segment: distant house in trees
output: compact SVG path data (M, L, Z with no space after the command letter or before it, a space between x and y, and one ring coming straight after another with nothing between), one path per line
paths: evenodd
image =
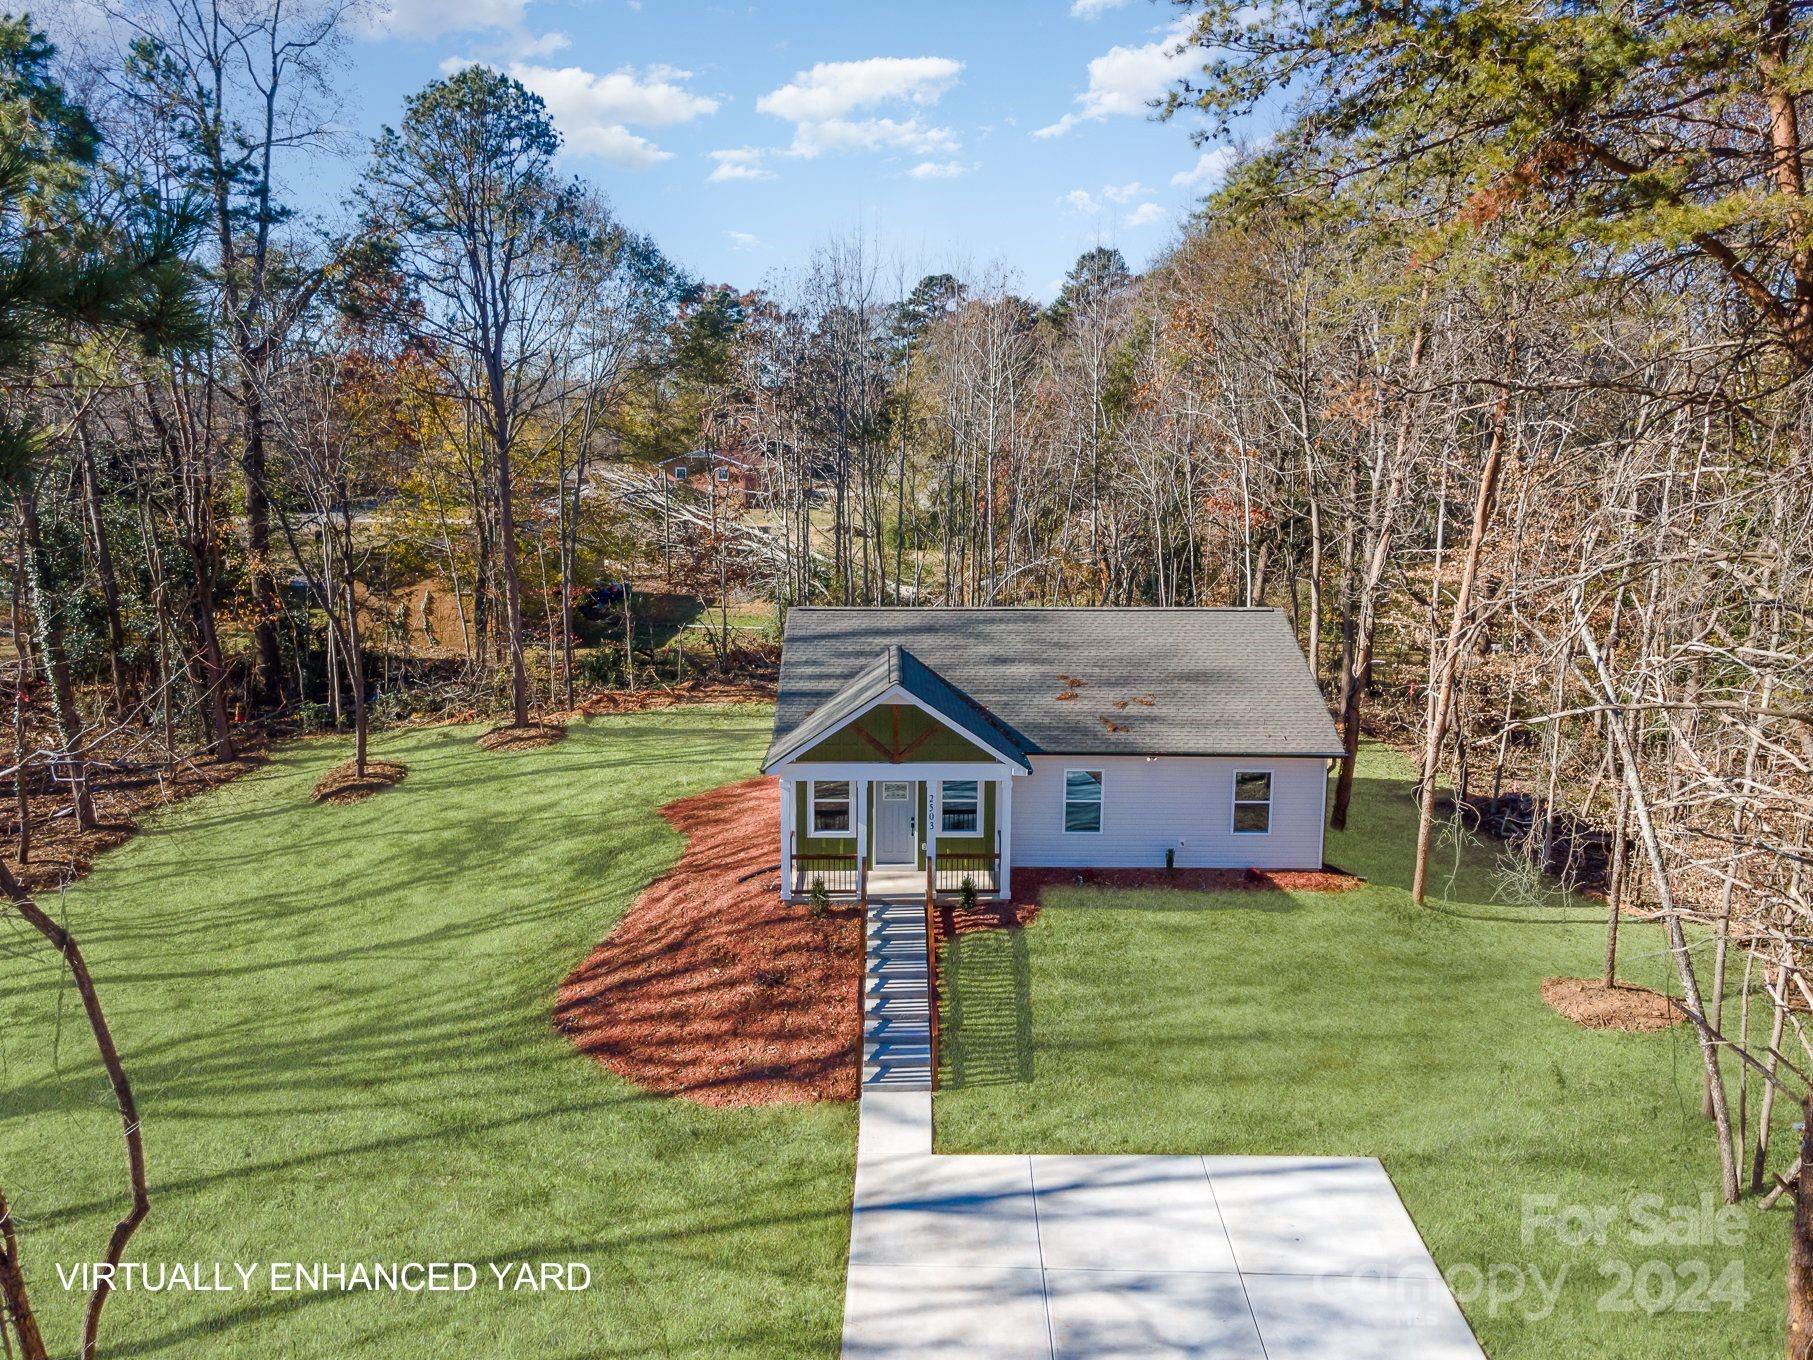
M984 895L1008 896L1014 867L1320 869L1327 774L1342 745L1286 616L1271 608L795 608L787 616L774 732L763 768L780 779L782 892L800 897L820 878L831 893L869 898L957 892L966 878Z
M675 485L688 487L705 497L718 497L739 508L765 500L769 488L765 467L759 458L740 448L732 447L720 450L698 449L666 460L661 464L663 476Z

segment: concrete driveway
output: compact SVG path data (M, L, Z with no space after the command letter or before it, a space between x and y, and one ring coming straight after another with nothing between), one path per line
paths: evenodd
M981 1360L1182 1356L1239 1360L1480 1360L1483 1354L1380 1164L1374 1159L1163 1156L936 1156L930 1152L930 1092L877 1089L863 1095L843 1345L845 1358L950 1356Z

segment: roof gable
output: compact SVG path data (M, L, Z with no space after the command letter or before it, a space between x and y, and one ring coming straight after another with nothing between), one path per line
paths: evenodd
M860 716L892 700L908 700L974 748L981 759L1001 760L1030 770L1024 749L981 706L898 643L886 644L877 659L858 671L826 701L806 713L783 734L778 727L764 769L786 760L808 758L808 753L831 737L851 729ZM863 758L891 757L877 749Z

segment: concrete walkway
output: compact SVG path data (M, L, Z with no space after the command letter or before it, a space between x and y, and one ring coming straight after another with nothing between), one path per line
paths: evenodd
M1380 1164L1374 1159L1163 1156L934 1156L928 1039L909 1025L911 923L887 908L871 910L863 1084L843 1340L846 1360L913 1356L996 1360L1187 1356L1223 1360L1483 1360L1483 1355ZM925 1021L924 934L920 919L917 994Z

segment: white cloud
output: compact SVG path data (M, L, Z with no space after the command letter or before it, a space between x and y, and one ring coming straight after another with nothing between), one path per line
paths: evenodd
M629 130L629 125L671 126L716 112L718 101L685 88L691 72L664 66L651 67L640 73L628 67L597 75L577 66L556 68L515 61L508 66L509 73L543 98L571 153L596 157L625 168L645 168L673 156L649 139Z
M763 148L744 147L710 151L709 156L716 164L708 178L710 182L748 182L772 179L775 175L765 165L766 152Z
M1143 116L1150 112L1149 105L1199 60L1188 48L1177 50L1192 31L1193 20L1186 16L1170 27L1165 34L1153 42L1137 46L1116 46L1088 63L1089 86L1074 99L1079 108L1031 134L1041 138L1060 137L1084 121L1097 121L1113 116Z
M922 161L911 168L908 175L917 179L954 179L966 174L971 167L955 160L951 161Z
M1232 147L1216 147L1201 153L1195 165L1190 169L1176 173L1170 179L1171 185L1179 187L1200 188L1206 191L1218 186L1237 157Z
M1124 204L1148 191L1138 181L1123 185L1110 186L1094 191L1079 187L1069 191L1056 201L1073 213L1084 216L1099 216L1112 213L1115 204ZM1138 228L1148 226L1163 219L1166 211L1157 203L1147 199L1119 218L1119 225L1126 228Z
M552 55L571 46L571 39L564 33L557 31L551 31L537 37L531 37L525 34L513 45L513 53L519 59Z
M1092 19L1109 10L1124 6L1130 0L1073 0L1070 10L1071 15L1079 18Z
M923 105L934 103L956 81L963 64L952 59L935 57L903 58L876 57L857 61L822 63L797 73L790 82L758 99L757 110L800 124L839 118L857 109L906 100Z
M733 250L740 252L747 252L760 249L763 245L761 239L754 234L738 230L727 230L724 235L730 243Z
M955 151L960 143L948 128L928 126L915 117L900 121L883 117L859 120L836 119L802 124L797 127L790 152L809 159L827 151L871 151L897 149L914 155L927 156Z
M930 124L914 112L907 117L850 115L888 105L924 108L936 103L955 81L964 67L953 59L933 57L905 58L880 57L848 62L821 63L796 74L790 82L760 97L757 110L793 123L794 133L787 154L808 158L829 152L896 150L923 157L951 154L960 144L951 129Z
M691 78L691 72L663 66L651 67L641 74L627 67L596 75L576 66L554 68L513 62L509 72L545 99L558 120L563 113L585 124L601 122L661 126L683 123L718 110L717 100L690 91L681 83Z

